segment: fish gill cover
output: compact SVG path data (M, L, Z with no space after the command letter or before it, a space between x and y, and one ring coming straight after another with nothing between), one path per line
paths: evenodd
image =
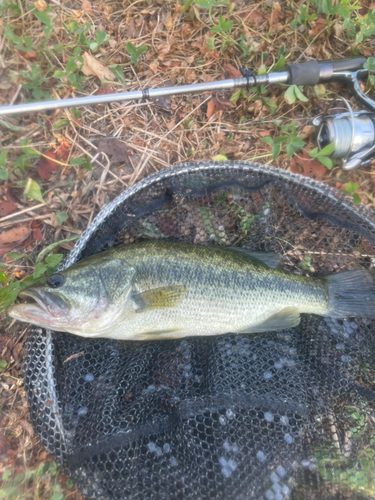
M92 340L31 328L27 342L24 369L31 419L43 444L74 481L86 497L94 500L127 499L173 500L322 499L361 500L375 498L375 321L367 318L332 319L303 314L300 326L278 332L146 342L122 342L102 339ZM307 277L373 267L375 260L375 232L374 213L356 208L329 188L305 178L255 164L237 163L184 165L152 176L125 192L101 212L67 257L62 268L111 247L147 239L169 239L204 245L235 246L281 254L284 269Z

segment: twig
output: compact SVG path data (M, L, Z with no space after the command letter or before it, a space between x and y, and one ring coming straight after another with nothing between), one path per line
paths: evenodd
M35 206L26 208L22 210L9 215L4 217L0 218L0 222L4 222L5 221L18 216L24 213L41 208L41 207L45 207L48 206L44 203L42 203Z

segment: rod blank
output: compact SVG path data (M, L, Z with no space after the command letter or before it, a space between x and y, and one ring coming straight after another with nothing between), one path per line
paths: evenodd
M263 85L281 83L287 83L289 76L287 72L280 72L252 77L218 81L188 85L152 89L148 90L85 97L51 101L44 101L33 103L0 107L0 116L15 114L34 113L49 110L101 104L116 102L157 98L165 96L212 91L224 90L236 88L243 88L249 85Z

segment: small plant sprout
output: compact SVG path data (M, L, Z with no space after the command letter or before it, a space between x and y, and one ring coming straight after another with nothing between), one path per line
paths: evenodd
M137 49L134 44L130 42L129 41L126 45L126 49L129 55L130 55L131 61L135 67L138 63L138 60L141 55L145 53L148 49L149 48L145 45L140 45Z
M308 153L310 157L315 158L321 163L328 169L331 170L333 166L333 162L332 161L328 156L333 153L333 152L335 148L335 143L331 143L329 144L319 151L317 147Z
M341 189L342 192L350 196L352 196L352 200L354 205L357 205L361 203L361 198L359 194L357 192L359 188L358 184L355 183L351 181L350 181L344 185L344 189Z
M289 104L293 104L297 99L300 101L304 102L308 102L308 98L302 93L301 88L303 87L299 87L296 85L292 85L290 86L289 86L284 95L284 97L285 101Z

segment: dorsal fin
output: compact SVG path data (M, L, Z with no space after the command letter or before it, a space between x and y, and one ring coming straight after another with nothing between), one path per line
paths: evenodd
M276 268L280 265L282 260L281 256L275 253L269 252L258 252L239 247L229 247L228 250L237 252L245 254L257 260L264 265L270 268Z

